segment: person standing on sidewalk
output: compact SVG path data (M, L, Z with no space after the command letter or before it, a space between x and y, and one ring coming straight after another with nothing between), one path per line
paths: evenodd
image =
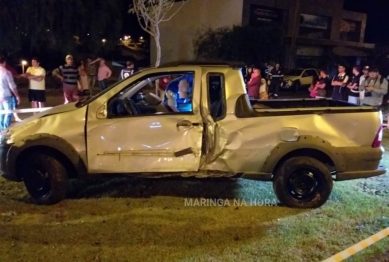
M261 79L260 70L258 67L254 67L251 77L248 83L247 84L247 91L248 95L251 100L255 99L259 99L259 95L260 93L259 91L261 83Z
M91 57L88 57L87 62L87 71L88 81L88 85L91 90L93 90L94 87L96 82L97 69L96 64L93 63Z
M126 64L126 68L122 69L120 74L119 77L118 81L120 81L127 78L135 73L134 67L134 63L131 61L127 61Z
M83 61L80 61L78 68L80 76L80 79L78 87L79 89L78 95L79 101L84 101L90 97L91 97L92 94L90 89L89 88L89 83L87 74L84 63Z
M0 56L0 110L12 110L13 105L12 96L14 94L18 105L20 102L20 98L18 93L16 84L15 83L11 72L6 69L6 62L4 57ZM11 124L12 117L12 113L8 113L4 114L0 114L0 130L4 130L8 128Z
M101 58L98 60L100 61L100 65L98 71L98 76L99 86L101 91L105 90L108 86L108 80L112 73L112 72L109 68L105 63L105 59Z
M351 81L347 86L348 90L349 88L348 95L348 103L356 104L358 105L360 104L359 97L360 97L359 90L360 81L361 75L360 71L361 71L359 66L354 66L353 69L352 73L353 73L351 80Z
M15 78L19 76L18 72L12 67L7 63L6 64L6 69L11 72L12 76ZM18 104L16 98L14 94L12 94L12 110L16 110ZM18 115L18 113L14 112L13 115L15 122L21 122L22 120Z
M369 73L370 67L368 66L364 66L362 70L362 74L363 73L360 78L359 89L359 101L361 105L361 101L364 99L365 93L365 89L364 91L365 86L365 82L368 77L369 77Z
M280 88L283 81L284 74L279 63L277 63L275 67L271 70L269 74L270 80L271 86L270 84L271 89L270 94L271 92L271 96L277 99Z
M369 77L365 80L364 85L365 95L362 101L361 102L362 105L372 106L376 106L380 107L382 105L384 94L385 96L388 92L388 81L383 77L379 74L379 72L378 68L371 68L369 71Z
M346 87L349 81L349 78L346 73L346 69L344 65L340 64L338 67L338 75L336 75L333 79L331 84L333 87L332 100L335 101L348 101L348 96L346 100L346 91L347 87Z
M28 94L29 100L31 103L32 108L43 108L46 101L45 88L45 80L46 70L41 67L40 66L40 62L38 58L32 58L31 64L32 66L28 68L25 74L22 74L22 76L29 79L29 87Z
M66 104L70 102L76 102L78 99L78 86L80 78L80 76L79 72L77 68L74 64L73 57L72 55L67 55L65 59L66 60L66 64L61 66L53 71L53 75L57 77L61 80L63 84L64 104ZM80 83L81 87L82 89L82 83Z
M80 61L78 68L80 76L79 87L80 91L87 90L89 90L89 83L87 73L85 68L84 63L83 61Z

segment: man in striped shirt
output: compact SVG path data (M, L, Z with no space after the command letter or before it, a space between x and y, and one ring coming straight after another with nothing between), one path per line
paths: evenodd
M77 68L74 64L73 58L71 55L67 55L65 61L66 59L66 64L61 66L53 71L53 75L61 79L61 80L63 84L64 104L66 104L70 102L76 102L78 99L78 84L80 84L81 88L82 89L79 72Z

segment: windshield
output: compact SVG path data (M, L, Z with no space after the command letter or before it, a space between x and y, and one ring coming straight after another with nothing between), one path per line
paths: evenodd
M101 91L95 95L84 101L76 103L76 107L80 108L88 104L97 99L97 98L111 90L113 88L125 81L126 81L132 78L147 69L142 69L144 70L140 70L129 77L122 80L113 84L107 88L105 90Z
M290 70L286 75L291 76L300 76L302 74L303 70L293 69L294 70Z

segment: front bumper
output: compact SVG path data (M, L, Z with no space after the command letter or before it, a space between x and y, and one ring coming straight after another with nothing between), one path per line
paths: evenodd
M8 161L8 153L11 147L11 145L5 144L0 144L0 172L2 176L6 179L11 181L15 181L19 182L20 180L16 175L9 172L9 167L10 163Z

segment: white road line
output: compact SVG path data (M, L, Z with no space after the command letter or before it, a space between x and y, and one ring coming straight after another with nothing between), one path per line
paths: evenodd
M0 110L0 114L18 113L33 113L45 111L52 108L53 107L46 107L44 108L32 108L24 109L8 110Z

